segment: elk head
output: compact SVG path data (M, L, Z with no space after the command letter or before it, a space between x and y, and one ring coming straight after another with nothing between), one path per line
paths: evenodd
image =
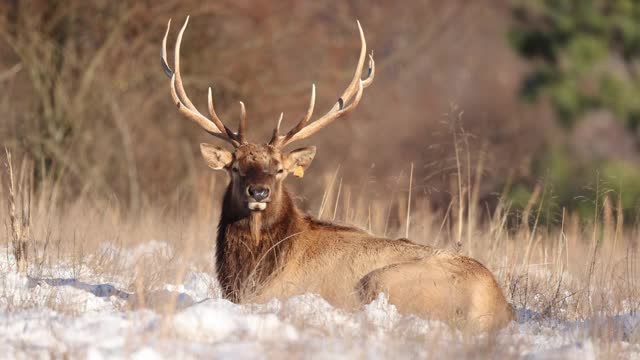
M361 42L360 56L353 79L331 110L317 120L310 122L315 104L315 85L313 85L308 110L298 124L285 134L279 134L283 115L281 114L271 140L266 144L249 143L246 138L246 113L244 104L240 101L241 113L239 129L236 133L224 125L215 112L212 96L211 87L208 93L208 107L210 118L199 112L188 97L183 86L180 71L180 48L183 35L188 23L188 16L176 39L174 59L174 70L167 63L166 44L171 22L169 21L162 45L162 65L166 74L171 80L171 96L178 109L184 116L200 125L208 133L228 143L233 147L232 151L205 143L201 144L201 152L210 168L228 172L231 178L230 191L232 205L236 211L247 213L262 211L267 211L281 200L283 193L282 182L290 172L301 178L315 156L316 149L312 146L287 152L283 150L286 146L296 141L309 137L333 121L351 112L360 102L364 89L372 83L375 72L373 57L369 54L369 67L367 77L363 80L361 76L366 58L366 42L359 21L358 26Z

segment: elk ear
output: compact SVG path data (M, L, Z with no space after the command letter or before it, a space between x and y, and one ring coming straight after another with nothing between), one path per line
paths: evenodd
M295 176L299 177L303 177L304 171L311 163L315 155L316 151L316 146L311 146L294 150L287 155L284 161L284 165L288 172L292 172Z
M220 147L219 147L204 143L200 144L202 154L209 167L215 170L219 170L224 168L231 164L233 160L233 155L228 151Z

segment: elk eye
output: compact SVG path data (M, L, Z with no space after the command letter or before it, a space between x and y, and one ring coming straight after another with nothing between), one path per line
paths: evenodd
M280 174L284 173L284 169L282 168L281 168L277 170L277 173Z

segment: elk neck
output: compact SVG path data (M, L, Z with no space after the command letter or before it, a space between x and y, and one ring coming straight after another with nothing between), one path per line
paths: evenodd
M294 203L289 193L283 186L279 194L279 198L271 202L265 210L257 212L249 210L233 200L233 183L230 183L224 196L216 244L216 266L217 276L222 288L224 297L232 301L237 302L248 292L254 291L281 268L295 238L295 234L303 232L307 225L304 217Z

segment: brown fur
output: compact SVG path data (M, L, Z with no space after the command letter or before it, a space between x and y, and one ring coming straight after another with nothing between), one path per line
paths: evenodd
M471 258L411 242L407 239L394 240L379 238L359 229L317 220L299 211L282 183L290 169L300 165L294 161L281 176L276 170L291 160L270 146L250 144L236 149L232 161L225 165L232 179L225 194L217 239L216 262L217 273L225 298L235 302L262 302L272 298L283 298L307 292L317 293L336 306L352 309L371 301L382 291L400 311L446 321L460 328L476 332L500 328L513 319L513 310L507 302L492 275L483 265ZM271 190L267 208L258 212L246 209L247 195L243 188L257 184L268 186Z

